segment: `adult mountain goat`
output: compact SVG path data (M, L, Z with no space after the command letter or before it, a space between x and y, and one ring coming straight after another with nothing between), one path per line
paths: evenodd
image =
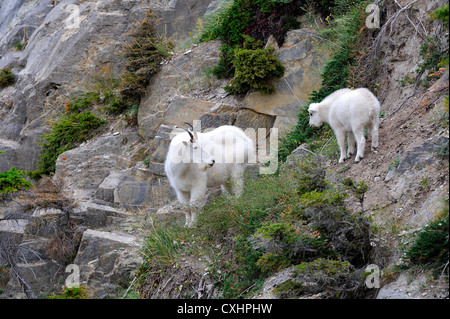
M245 165L254 152L253 141L239 128L232 126L222 126L206 133L195 132L190 129L175 136L170 143L165 163L165 171L171 185L174 189L180 203L186 207L186 226L190 227L195 225L198 213L206 203L208 187L220 185L224 192L229 192L237 196L241 195L243 191Z
M375 152L378 145L379 113L380 109L380 104L376 97L368 90L364 88L354 89L341 89L329 95L321 103L313 103L309 105L310 126L320 127L323 122L328 123L334 132L340 149L340 155L339 164L355 153L355 141L357 146L355 162L359 162L364 156L365 140L364 133L365 127L370 129L372 142L371 149ZM345 146L346 134L348 138L348 147L347 151Z

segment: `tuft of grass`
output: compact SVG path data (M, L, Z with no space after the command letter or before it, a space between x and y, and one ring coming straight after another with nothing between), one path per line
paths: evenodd
M150 234L146 238L144 242L143 255L145 261L146 267L157 267L161 268L171 266L175 264L179 261L179 256L180 244L173 238L176 238L176 234L174 232L174 228L169 228L165 229L161 228L157 228L152 230Z

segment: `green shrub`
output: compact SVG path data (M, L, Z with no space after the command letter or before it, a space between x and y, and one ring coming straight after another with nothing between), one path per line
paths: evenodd
M296 188L297 194L301 194L300 195L314 191L322 191L328 188L328 183L326 180L326 174L325 165L322 157L316 156L311 156L303 159L295 163L295 169L292 170L292 175L296 182Z
M130 33L131 41L124 49L123 56L127 59L126 70L121 76L120 96L122 100L134 104L138 104L142 96L146 93L146 89L152 76L160 71L162 60L170 55L169 52L173 45L163 40L157 33L156 25L157 21L156 15L149 10L145 19L138 24Z
M295 17L303 13L299 5L305 1L295 0L291 2L259 0L234 0L230 6L226 6L224 10L217 15L217 21L211 20L204 29L204 33L200 37L200 41L207 41L218 38L223 42L222 55L216 68L212 72L220 78L229 78L234 77L226 89L233 94L244 93L252 89L266 93L271 93L275 90L266 82L272 78L280 78L285 70L270 50L265 50L261 47L248 48L248 39L254 39L265 42L271 34L275 37L279 45L283 43L285 34L289 29L298 27ZM256 52L249 51L254 49Z
M284 254L279 254L271 252L268 252L261 256L258 260L256 264L263 272L269 272L273 273L284 269L290 266L291 262L288 257Z
M434 73L442 67L448 66L449 58L448 48L444 50L445 46L436 35L434 35L430 37L425 37L425 41L420 48L420 55L422 58L422 62L418 64L418 68L416 71L419 79L425 72L425 77L420 82L424 87L428 87L430 84L430 78L434 76L440 72Z
M449 28L449 5L444 5L430 14L431 21L432 20L438 20L443 21L444 27L447 31Z
M305 294L311 295L320 293L322 298L356 298L360 297L364 288L364 282L360 275L349 262L338 260L319 258L313 261L302 263L296 267L293 279L279 285L275 290L283 298L287 298L298 297Z
M235 48L234 53L233 64L235 72L230 84L225 87L227 91L234 94L245 93L252 89L267 94L273 93L275 90L269 83L270 80L279 78L283 76L285 68L275 57L273 48L263 49L261 42L257 42L253 39L246 37L246 41L243 48Z
M290 29L294 29L300 27L296 18L306 13L305 7L311 5L320 13L324 16L329 14L331 8L335 7L335 0L325 0L313 2L306 0L283 0L279 1L275 0L234 0L232 4L224 7L222 11L217 14L214 19L210 19L203 29L203 33L200 38L200 41L209 41L217 38L221 39L223 43L231 46L242 45L245 35L264 41L271 35L275 37L279 45L282 45L286 32Z
M330 277L334 277L347 274L352 271L352 267L350 263L345 261L334 260L319 258L312 262L302 263L296 267L297 269L297 275L304 275L311 276L319 280L329 280Z
M324 236L319 235L318 233L310 234L304 234L298 229L287 221L283 221L279 223L274 223L268 222L255 232L254 236L254 246L264 253L258 260L256 264L263 272L274 272L279 271L290 266L298 264L305 261L309 261L321 256L335 255Z
M234 49L232 46L224 44L220 49L221 49L221 55L218 62L218 65L212 69L212 73L217 77L220 79L225 78L232 78L235 72L235 70L233 65L234 53Z
M33 185L22 177L27 173L21 170L17 170L15 166L11 170L1 173L0 174L0 200L10 194L15 192L33 187Z
M0 70L0 88L4 88L11 85L15 82L15 77L10 68L4 68Z
M440 41L437 36L432 36L430 37L426 37L424 42L420 48L420 55L423 60L418 66L417 73L421 74L426 71L429 71L425 80L427 82L428 75L438 70L442 61L446 59L448 60L448 48L444 51L444 45Z
M39 143L43 148L37 171L33 172L32 176L36 178L42 175L48 175L55 171L55 166L58 156L64 152L74 148L81 144L83 142L93 137L97 129L107 122L88 111L80 113L74 113L69 116L65 115L52 123L51 132L42 136L46 143Z
M361 212L364 213L364 197L366 192L368 191L369 187L364 181L356 182L354 181L350 178L345 178L342 182L344 186L354 194L358 200L361 206Z
M112 90L108 90L110 91L105 92L104 97L102 101L103 106L104 104L103 110L107 113L113 115L123 114L125 111L130 110L133 106L131 103L121 98L119 94Z
M89 299L88 293L86 291L86 287L82 286L78 286L80 287L67 288L66 286L63 290L61 295L55 295L47 296L46 299Z
M367 263L371 251L370 240L370 223L361 213L351 212L346 208L344 200L348 195L341 189L328 189L320 192L314 191L301 195L299 199L299 205L303 218L306 218L307 222L331 243L333 249L340 258L349 262L356 266L360 266Z
M448 46L441 42L442 39L436 35L431 36L426 36L423 43L420 47L420 55L422 58L422 62L418 64L418 69L415 71L418 73L418 77L421 77L424 72L426 77L421 82L423 86L427 87L429 84L429 79L439 68L448 66L449 60L449 55ZM444 26L444 30L447 31L445 37L448 44L449 15L449 6L447 5L441 7L430 14L430 19L433 20L442 21Z
M87 91L89 92L83 92L78 94L67 103L66 104L66 110L71 113L80 113L89 109L94 105L101 102L100 94L97 92Z
M444 273L449 261L449 225L448 202L446 200L446 207L441 217L425 226L417 235L416 239L407 251L406 254L411 263L428 267L435 270L437 275L438 274ZM447 269L447 278L448 276L448 267Z

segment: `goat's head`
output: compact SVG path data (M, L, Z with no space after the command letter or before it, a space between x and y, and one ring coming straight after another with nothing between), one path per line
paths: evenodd
M215 160L204 148L198 136L197 132L195 132L191 124L187 123L192 129L184 129L189 135L189 140L183 140L182 142L184 147L183 154L184 161L189 161L189 163L194 163L199 164L202 171L204 171L208 168L214 166Z
M308 110L310 118L309 125L313 127L320 127L323 123L323 122L318 113L319 113L319 103L311 103Z

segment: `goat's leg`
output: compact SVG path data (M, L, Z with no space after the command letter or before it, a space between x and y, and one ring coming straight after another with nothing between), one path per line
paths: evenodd
M228 180L225 184L221 184L221 189L223 194L229 198L229 197L231 193L231 180Z
M232 173L231 184L232 194L236 196L238 198L242 196L244 188L244 175L245 167L241 166L237 167L236 166L234 170Z
M346 139L346 135L344 131L339 129L337 130L335 130L336 139L340 149L340 156L339 163L343 163L347 158L346 145L345 141Z
M191 222L191 211L189 206L190 200L190 192L180 191L181 190L176 190L177 197L185 212L185 226L189 226L189 225Z
M347 158L350 158L354 153L355 155L355 145L356 143L355 138L353 132L348 132L347 137L348 148L347 151Z
M186 208L185 206L185 225L183 226L187 227L191 227L190 226L192 219L191 209L188 205Z
M364 156L365 140L366 142L364 135L364 129L358 129L360 130L355 130L354 133L357 145L357 154L355 159L355 163L359 162Z
M377 152L377 150L379 142L379 132L378 134L379 126L379 119L378 114L372 122L371 129L371 136L372 142L371 149L373 152Z
M194 188L191 190L190 207L190 215L191 213L190 221L189 225L186 226L191 227L195 227L197 221L197 217L203 207L205 206L206 202L206 182L205 185L198 185Z

